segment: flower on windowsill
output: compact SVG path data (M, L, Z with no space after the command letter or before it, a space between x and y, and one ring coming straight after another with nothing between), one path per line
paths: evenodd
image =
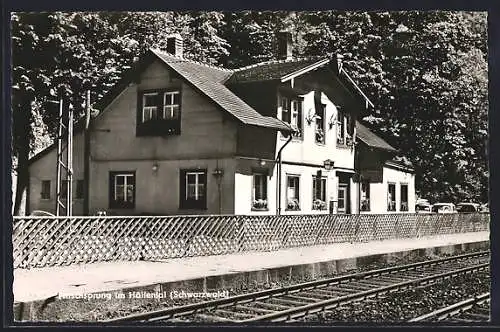
M298 199L290 199L287 203L287 210L299 210L300 208L300 207Z
M326 202L319 199L315 199L313 202L313 210L326 210L327 206L326 207Z
M294 137L298 137L298 138L302 137L302 129L297 126L293 124L291 126L294 131L293 130L292 136Z
M369 199L363 199L361 202L361 211L369 211L370 209Z
M316 128L315 135L316 142L320 143L324 143L324 136L325 138L324 131L322 129L318 128Z
M258 200L254 200L253 203L252 207L255 209L267 209L267 200L263 199L256 199Z

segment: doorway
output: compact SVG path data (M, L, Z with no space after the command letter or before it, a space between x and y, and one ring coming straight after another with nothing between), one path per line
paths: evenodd
M337 209L337 213L339 213L343 214L348 213L348 206L347 208L348 202L348 188L346 184L339 184L338 191L338 196Z

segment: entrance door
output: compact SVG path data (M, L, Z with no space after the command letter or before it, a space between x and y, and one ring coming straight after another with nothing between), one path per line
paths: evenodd
M344 213L344 215L347 211L347 185L341 184L340 183L338 190L338 196L337 213Z

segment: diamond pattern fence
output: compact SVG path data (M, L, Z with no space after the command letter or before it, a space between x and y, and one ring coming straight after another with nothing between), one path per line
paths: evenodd
M27 268L122 260L157 260L182 257L224 254L253 251L269 251L293 247L348 242L363 242L392 239L413 238L435 235L482 231L489 231L490 214L486 213L473 213L469 214L408 214L310 215L258 216L234 215L189 216L121 217L15 217L13 227L13 255L15 268Z

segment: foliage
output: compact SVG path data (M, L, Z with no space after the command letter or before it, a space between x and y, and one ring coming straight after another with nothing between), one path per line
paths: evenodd
M276 32L287 29L293 32L294 54L299 56L344 54L344 66L377 107L362 116L377 133L401 151L415 166L417 179L416 184L419 195L434 201L488 200L488 176L486 146L488 134L488 86L486 13L476 12L416 11L404 12L350 12L332 11L310 12L242 12L130 12L16 13L12 15L13 87L12 91L13 121L13 157L23 175L19 184L24 187L28 157L50 144L55 137L57 105L50 102L63 97L65 105L74 107L77 121L83 114L85 89L91 89L93 102L102 97L149 47L164 47L167 34L178 33L184 38L185 57L213 64L233 68L276 58Z

